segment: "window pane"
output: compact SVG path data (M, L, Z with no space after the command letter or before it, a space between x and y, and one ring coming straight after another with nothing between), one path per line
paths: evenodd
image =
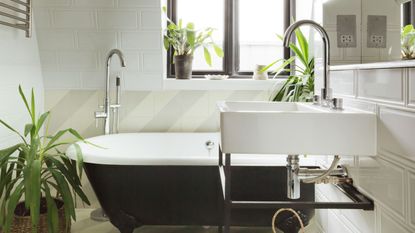
M206 28L211 27L216 29L213 34L213 38L216 44L223 48L224 34L224 0L211 0L207 1L185 0L177 0L177 19L182 19L185 26L189 22L193 22L197 30L201 30ZM203 48L199 48L199 49L195 51L193 65L193 71L202 70L214 70L219 71L223 70L222 58L217 57L212 48L210 49L212 60L212 67L206 64L204 56Z
M239 0L239 28L240 58L239 71L252 71L256 63L257 64L266 65L277 59L283 58L283 47L282 42L276 35L284 35L284 0Z

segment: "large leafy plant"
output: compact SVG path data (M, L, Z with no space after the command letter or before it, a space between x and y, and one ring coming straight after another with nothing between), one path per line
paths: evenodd
M1 119L0 125L2 125L20 137L21 142L15 145L0 151L0 223L5 233L9 232L11 228L16 207L19 201L24 198L24 202L27 213L30 213L32 225L32 231L37 233L37 228L41 212L41 199L46 199L48 226L48 232L58 232L58 208L54 199L61 199L64 203L65 216L66 226L69 226L71 219L76 220L75 208L75 195L79 196L85 203L89 204L89 201L82 189L80 178L82 170L83 164L82 154L79 146L74 143L77 153L77 163L71 160L62 152L57 149L61 146L67 145L79 140L85 141L75 129L68 129L62 130L53 135L42 134L43 127L50 117L50 112L43 113L38 118L36 114L35 97L32 88L30 104L19 85L19 92L29 115L31 120L24 128L24 133L22 134ZM74 140L61 140L67 134Z
M275 87L270 99L273 101L294 102L309 102L314 94L314 57L309 54L309 43L300 29L296 29L295 33L298 44L290 43L289 48L293 51L294 55L288 59L279 59L273 62L264 68L263 72L279 64L274 70L273 73L275 73L274 78L282 74L282 72L287 72L291 74L281 87L277 88ZM283 40L283 36L278 36L279 39ZM297 60L301 65L296 64ZM286 67L291 66L291 69Z
M176 25L175 23L166 16L168 24L163 36L164 44L165 49L168 50L171 46L174 51L174 56L187 55L193 55L195 51L199 48L203 48L204 52L204 57L206 62L210 67L212 64L212 57L209 49L213 47L213 49L218 57L223 57L224 55L222 48L217 45L214 41L212 35L215 29L211 28L207 28L203 30L199 31L195 29L194 23L189 22L185 27L181 18ZM165 7L162 7L165 13L167 11Z
M401 50L402 58L407 59L415 59L415 30L412 24L409 24L402 28L401 37Z

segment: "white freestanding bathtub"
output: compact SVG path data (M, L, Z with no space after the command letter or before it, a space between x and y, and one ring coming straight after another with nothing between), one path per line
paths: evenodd
M100 203L113 224L123 233L132 233L134 229L143 225L199 225L222 226L223 222L223 195L218 168L219 140L219 133L134 133L130 134L103 135L86 140L98 146L78 142L83 152L86 173ZM251 200L286 200L286 179L285 158L281 156L238 155L233 157L232 178L233 176L232 193L235 199ZM232 214L233 218L232 225L241 226L269 226L271 217L275 210L235 210ZM302 197L299 201L307 201L314 200L314 186L302 185ZM77 160L73 145L67 149L68 156L72 159ZM314 210L302 210L307 217L305 223L314 215ZM285 220L290 216L286 215Z

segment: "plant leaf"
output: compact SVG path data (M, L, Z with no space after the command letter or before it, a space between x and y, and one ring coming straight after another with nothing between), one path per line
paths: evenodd
M204 55L206 62L209 66L212 66L212 60L211 55L209 51L205 46L204 49Z
M35 98L34 90L32 87L31 92L31 115L32 121L35 126L36 123L36 111L35 107L36 109Z
M5 221L4 229L5 233L10 232L11 225L13 221L14 216L14 212L17 205L22 195L23 191L23 183L20 183L13 192L10 197L7 206L7 213Z
M164 36L163 39L164 48L167 50L169 50L170 46L169 40L167 36Z
M77 177L76 168L72 170L72 164L69 163L70 168L69 166L68 168L68 163L66 163L66 166L58 160L52 157L48 157L47 159L49 159L57 168L64 176L78 196L87 204L90 205L90 203L88 199L80 187L82 186L78 176Z
M51 194L50 189L47 182L45 181L43 181L43 186L45 189L45 194L47 205L47 210L48 228L48 232L58 232L59 224L58 211L55 200L53 199Z
M37 135L42 127L43 127L43 125L50 114L49 110L48 112L44 113L40 116L38 121L36 125L36 128L35 135Z
M56 171L52 168L49 167L48 169L51 173L54 178L59 189L61 195L65 204L65 213L66 223L68 224L71 218L76 221L76 217L75 212L73 198L71 192L67 183L63 175Z
M11 155L18 150L21 146L21 144L17 144L15 145L10 147L2 150L0 150L0 162L4 159L8 159L7 157Z
M305 58L301 51L295 44L291 43L289 46L290 48L304 65L306 66L308 63L308 62Z
M30 212L32 223L32 232L36 232L39 221L40 215L40 210L41 188L41 161L39 160L34 160L32 164L31 175L31 180L30 178L31 186L31 193Z
M222 49L222 48L215 44L213 44L213 47L215 52L218 57L222 58L224 57L224 53Z
M78 176L82 177L83 165L83 156L82 151L79 145L80 144L75 143L74 145L73 143L76 152L77 160L77 164L78 170L80 175Z
M195 31L192 29L188 29L187 31L186 29L187 36L186 34L187 38L187 42L188 42L191 49L193 49L195 45Z
M26 124L25 126L24 133L25 138L32 130L34 126L33 124Z
M273 73L278 74L280 73L280 71L290 64L295 60L295 57L292 57L286 60L278 67L273 71Z
M181 19L179 19L178 25L177 25L179 29L181 29L183 24L183 20Z
M300 29L296 29L295 32L297 38L297 42L299 43L305 62L306 60L305 64L308 64L309 60L309 46L307 41L304 35Z
M26 139L16 130L2 120L0 118L0 124L4 126L10 130L18 135L22 140L25 144L27 144Z
M31 110L30 110L28 102L26 96L25 96L23 91L21 85L19 85L19 93L26 107L26 108L30 115L32 115ZM32 122L33 124L35 123L33 122Z

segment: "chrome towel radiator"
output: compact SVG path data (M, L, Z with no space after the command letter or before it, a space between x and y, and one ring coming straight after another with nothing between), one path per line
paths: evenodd
M31 37L32 19L32 0L0 0L0 25L7 26L25 31L27 39Z

